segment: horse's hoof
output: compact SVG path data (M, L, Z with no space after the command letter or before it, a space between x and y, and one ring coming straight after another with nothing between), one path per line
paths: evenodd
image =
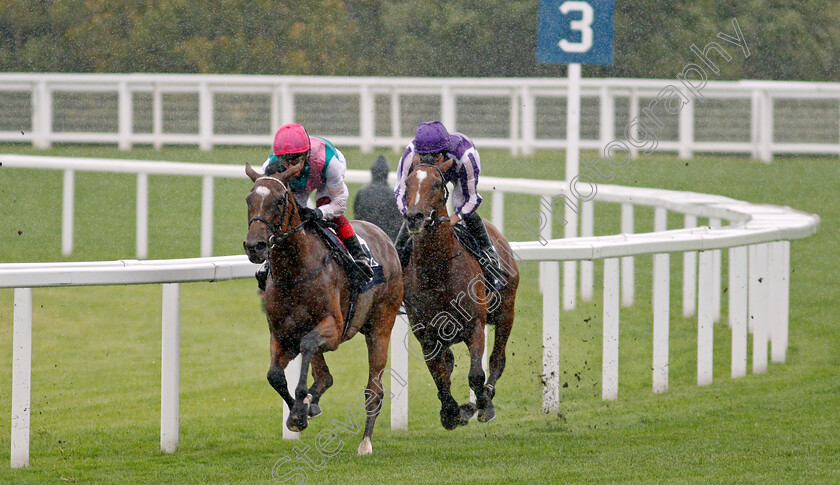
M496 415L495 408L491 402L487 407L483 409L479 409L477 414L477 418L479 422L489 422L495 419Z
M369 437L365 437L360 444L357 451L358 455L363 456L372 454L372 447L371 442Z
M311 419L321 415L322 411L318 403L312 403L309 407L308 415L309 419Z
M460 416L460 411L457 406L450 410L448 409L441 409L440 415L441 423L444 428L448 430L453 430L459 426Z
M475 414L476 410L475 404L471 403L465 403L460 406L459 411L459 425L463 426L467 425L472 416Z

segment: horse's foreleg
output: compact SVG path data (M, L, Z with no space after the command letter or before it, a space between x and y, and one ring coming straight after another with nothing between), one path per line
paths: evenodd
M290 410L287 426L291 431L302 431L307 427L309 410L313 397L308 391L306 383L310 364L314 356L321 350L323 345L331 340L336 340L330 338L335 332L336 323L334 317L328 315L311 331L302 338L300 344L301 366L300 377L295 392L294 406Z
M267 374L267 378L270 384L287 404L290 409L293 406L294 400L289 392L284 370L290 360L286 354L282 350L278 339L276 335L272 334L270 338L270 349L271 361L269 370Z
M470 355L470 367L468 379L470 389L473 391L476 397L476 406L481 411L485 411L493 405L490 401L491 397L485 386L485 373L482 366L483 357L485 345L485 326L483 322L475 322L473 326L472 332L466 342ZM472 413L466 415L462 410L462 421L467 420L471 417Z
M321 414L321 409L319 405L319 399L324 393L333 383L333 378L325 361L323 353L316 353L311 362L312 370L314 381L308 392L312 396L312 400L308 413L310 419Z
M513 321L513 312L512 308L505 308L496 321L496 325L493 349L489 359L489 374L485 388L487 391L488 406L486 410L479 410L478 415L478 420L484 422L492 420L495 416L495 411L492 401L495 394L495 387L504 370L506 362L506 356L505 351L507 341L510 335Z
M441 408L440 415L441 423L445 429L451 430L455 428L459 425L459 420L460 410L457 402L451 394L451 373L454 362L454 357L448 348L441 351L435 340L431 342L423 340L423 349L427 366L436 385L438 393L438 397L441 402Z

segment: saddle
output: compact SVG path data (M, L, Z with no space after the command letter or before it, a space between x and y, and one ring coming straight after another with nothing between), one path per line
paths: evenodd
M486 255L481 249L479 242L470 232L468 228L464 224L460 222L451 226L456 239L461 243L470 255L476 259L482 269L486 287L498 291L502 290L505 286L498 287L490 283L494 281L504 281L511 275L501 267L497 268L491 262L491 258Z
M356 234L363 251L368 260L374 275L369 278L358 266L338 236L333 223L323 220L316 220L312 225L315 229L315 233L319 236L330 251L332 258L345 269L350 280L349 308L341 338L343 340L347 333L354 316L358 297L375 286L385 281L383 268L381 264L373 255L368 244L361 236Z

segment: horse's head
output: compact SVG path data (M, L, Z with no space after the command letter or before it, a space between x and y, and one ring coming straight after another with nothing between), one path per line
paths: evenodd
M296 226L300 225L300 217L294 198L290 193L287 182L299 172L300 168L293 167L283 172L270 175L262 175L255 171L250 165L246 164L246 173L255 184L246 198L248 209L249 227L243 246L250 261L254 263L261 263L267 259L270 246L279 238L283 238L293 231Z
M446 204L449 194L443 173L451 167L454 160L450 159L438 165L421 164L417 156L413 162L414 167L406 182L406 210L404 217L410 234L420 234L425 230L430 229L449 219Z

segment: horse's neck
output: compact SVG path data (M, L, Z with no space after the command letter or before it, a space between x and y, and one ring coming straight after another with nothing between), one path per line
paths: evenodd
M428 280L440 280L445 278L451 273L447 270L455 256L457 243L449 223L444 223L435 228L434 233L428 233L416 239L414 252L417 259L423 261L423 264L416 265L418 276Z
M272 266L278 269L285 268L289 269L293 274L307 270L316 263L321 263L327 250L323 243L317 235L304 229L302 229L290 235L287 240L271 252L271 262Z

